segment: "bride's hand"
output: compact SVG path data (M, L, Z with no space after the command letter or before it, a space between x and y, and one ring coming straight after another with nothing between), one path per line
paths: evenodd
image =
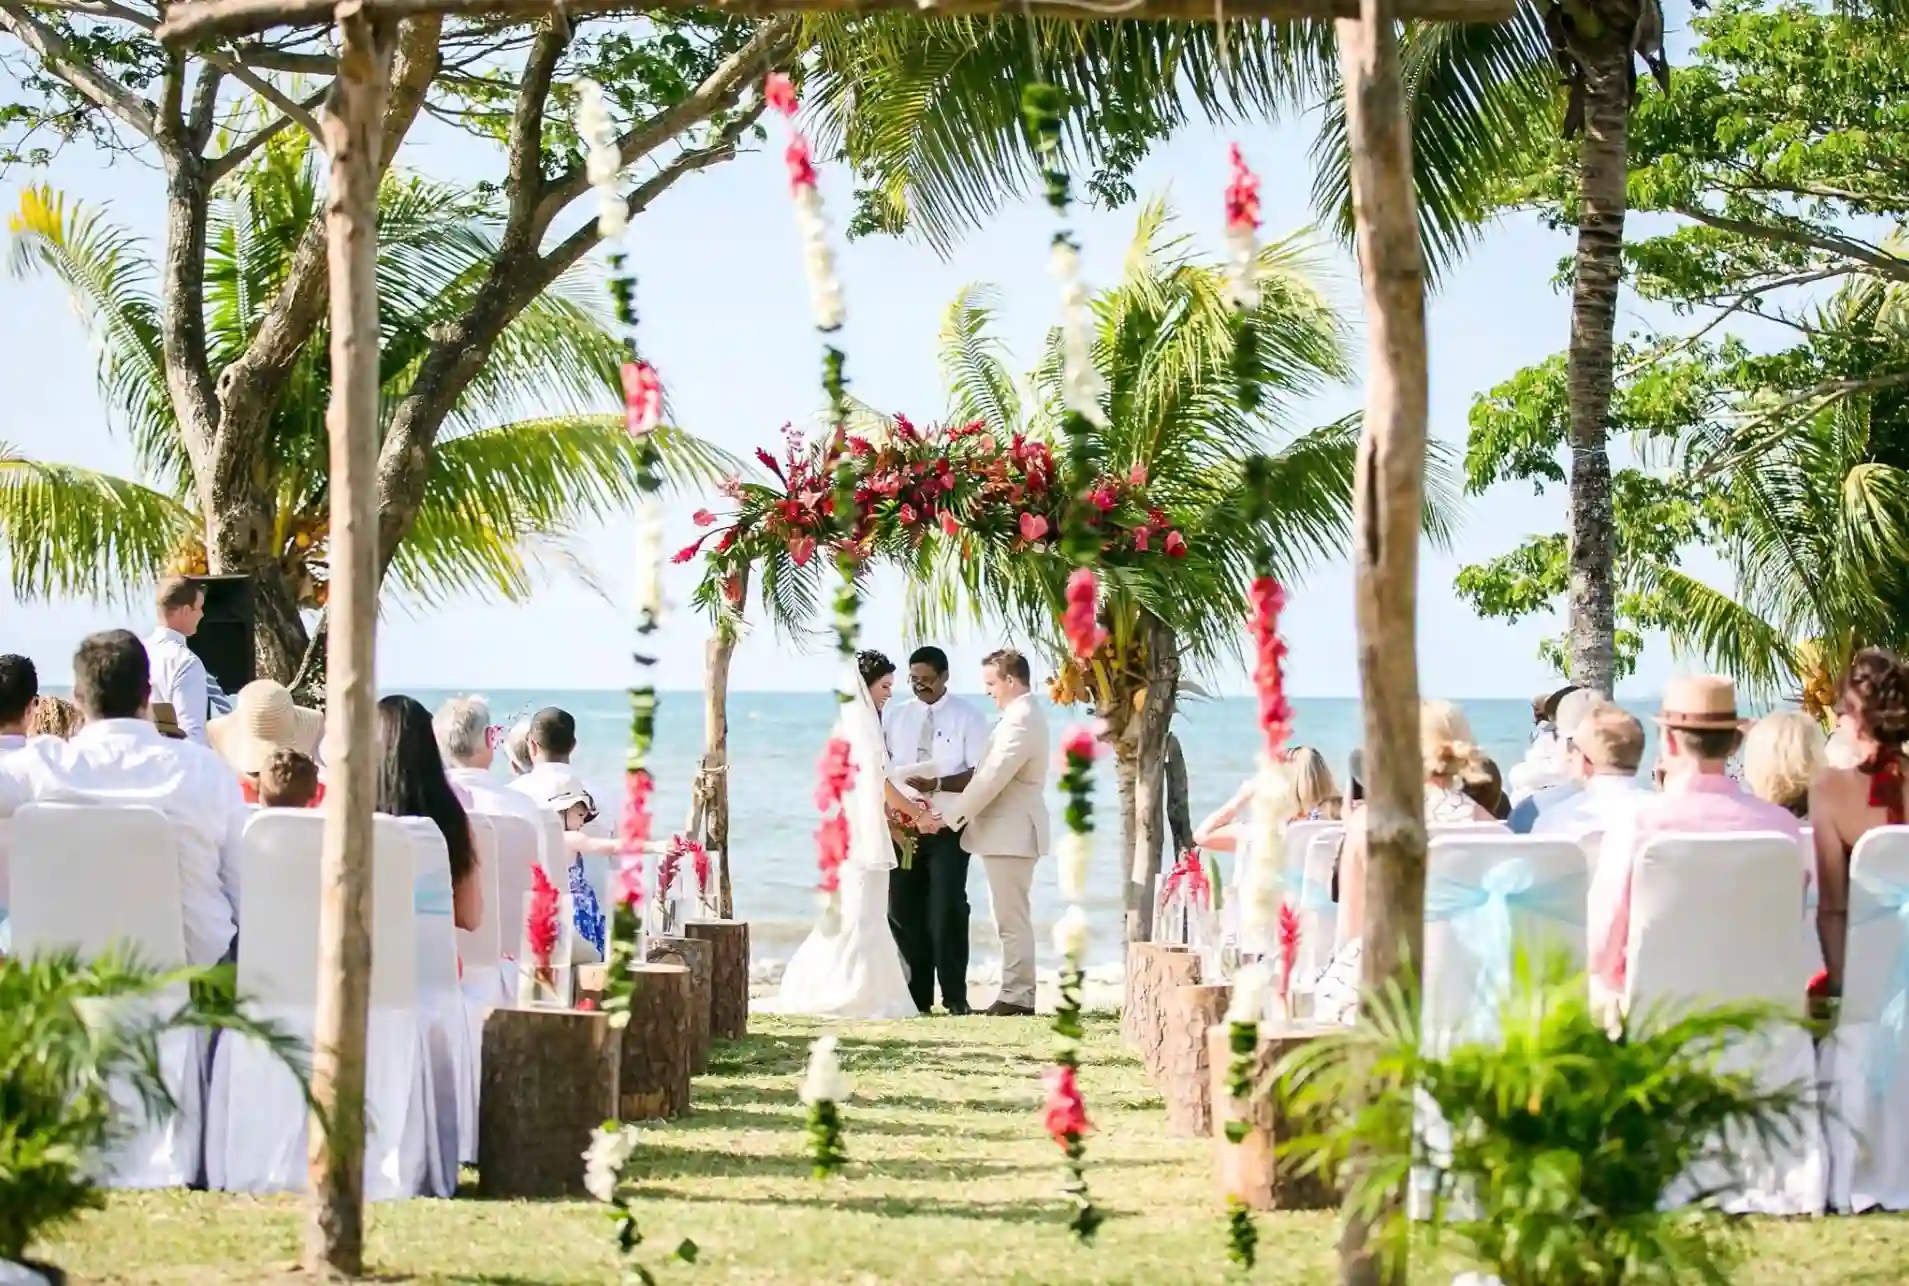
M918 831L925 834L930 834L944 829L944 824L938 814L923 806L916 815L916 826Z

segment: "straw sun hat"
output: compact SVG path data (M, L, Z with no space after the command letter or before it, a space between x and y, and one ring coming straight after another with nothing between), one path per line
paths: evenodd
M324 715L320 712L296 706L288 689L272 680L258 680L244 686L237 695L232 713L209 720L207 734L212 747L239 773L259 773L274 751L287 748L312 756L323 733Z
M1666 684L1656 721L1664 727L1688 731L1738 731L1746 722L1738 715L1734 684L1729 678L1712 675L1673 678Z

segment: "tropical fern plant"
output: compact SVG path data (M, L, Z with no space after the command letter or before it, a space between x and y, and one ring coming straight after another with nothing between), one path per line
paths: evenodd
M621 423L617 344L598 313L599 292L583 279L565 278L521 312L458 401L434 447L422 508L390 571L397 590L413 602L429 603L467 592L520 600L547 573L590 574L571 541L579 525L628 509L636 497L636 455ZM51 273L68 289L99 344L99 386L114 426L132 446L138 476L129 479L26 457L0 443L0 535L15 595L117 598L145 591L162 570L205 570L202 502L167 385L157 318L156 269L144 244L98 209L44 187L28 187L10 218L13 274ZM390 177L381 192L378 224L381 364L386 413L410 387L433 330L458 318L494 257L500 220L493 195L414 178ZM215 375L244 350L321 199L318 158L308 141L289 131L223 184L212 205L207 257L205 336ZM269 562L259 592L286 604L281 618L261 612L261 626L293 632L276 651L296 661L305 644L295 609L321 608L326 598L328 540L328 348L322 331L299 355L258 469ZM661 434L665 475L675 484L708 482L728 463L718 449L668 428Z
M38 1234L103 1202L99 1182L103 1159L147 1122L163 1120L176 1109L160 1070L160 1038L182 1030L225 1031L259 1041L290 1068L303 1088L308 1080L304 1046L272 1024L251 1019L237 998L231 966L156 969L123 952L84 962L71 950L0 960L0 1261L23 1259ZM130 1097L142 1111L129 1114L123 1106Z
M1282 1144L1281 1156L1301 1173L1330 1173L1345 1187L1349 1212L1376 1225L1373 1247L1388 1263L1402 1263L1409 1227L1396 1199L1414 1172L1435 1177L1429 1211L1432 1235L1454 1239L1461 1255L1508 1286L1617 1286L1638 1283L1727 1283L1745 1226L1720 1214L1717 1203L1741 1170L1737 1158L1792 1139L1809 1107L1806 1085L1766 1088L1756 1077L1754 1044L1796 1018L1756 1003L1633 1014L1612 1030L1592 1002L1586 978L1567 960L1555 956L1536 963L1520 958L1500 1013L1500 1039L1430 1051L1417 1023L1417 988L1390 987L1369 1005L1358 1026L1303 1045L1280 1062L1264 1092L1280 1094L1289 1117L1309 1131ZM1664 1209L1667 1194L1689 1191L1678 1209ZM1447 1129L1425 1129L1432 1107Z

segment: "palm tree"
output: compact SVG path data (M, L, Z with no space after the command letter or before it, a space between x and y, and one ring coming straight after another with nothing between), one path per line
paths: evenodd
M420 604L471 591L520 600L550 571L591 575L570 541L579 524L627 509L636 500L636 458L618 410L620 348L601 320L590 280L563 281L523 310L455 408L433 451L423 505L391 568L399 593ZM24 457L0 442L0 535L15 596L123 598L144 593L167 570L204 572L206 498L198 492L168 388L153 288L156 270L140 241L96 209L45 187L32 187L10 219L12 273L50 272L66 286L99 343L99 384L114 426L131 441L139 476L130 479ZM271 553L254 585L260 674L290 682L309 641L303 613L326 603L329 360L322 335L302 351L257 470L264 520L258 539ZM496 214L489 196L415 178L387 178L379 213L382 384L388 409L409 386L433 328L456 315L495 253ZM225 184L213 203L208 247L205 327L214 373L243 351L320 200L317 154L289 131ZM673 483L706 481L726 463L720 451L669 429L662 436L665 470Z
M1254 319L1266 365L1265 395L1255 413L1241 410L1231 368L1231 311L1222 267L1199 259L1187 237L1172 233L1170 211L1153 201L1141 213L1121 282L1094 299L1094 362L1105 382L1106 429L1094 435L1094 461L1103 476L1145 480L1150 536L1111 542L1102 562L1102 622L1109 639L1086 670L1064 660L1049 690L1059 702L1085 701L1105 721L1117 763L1124 851L1135 856L1126 912L1129 940L1151 936L1152 888L1166 834L1161 804L1172 717L1184 668L1211 671L1239 653L1256 550L1268 549L1275 572L1289 584L1343 550L1350 524L1356 417L1294 432L1285 413L1291 402L1349 374L1344 327L1314 283L1304 237L1265 245L1257 260L1261 299ZM911 584L911 628L924 635L968 621L1009 623L1065 659L1057 623L1069 566L1062 557L1032 557L1008 535L923 545ZM992 295L971 287L951 304L942 332L942 361L955 421L980 420L997 436L1054 439L1061 414L1061 345L1055 333L1023 392L991 330ZM1428 494L1427 530L1442 540L1453 489L1441 459ZM1249 459L1268 456L1268 512L1256 521L1244 502Z

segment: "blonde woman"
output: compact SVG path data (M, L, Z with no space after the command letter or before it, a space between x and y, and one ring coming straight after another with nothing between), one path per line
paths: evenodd
M1449 701L1429 700L1421 704L1421 750L1424 768L1424 817L1428 826L1494 821L1493 816L1466 793L1466 782L1482 775L1482 758L1474 742L1469 723L1461 709ZM1337 952L1315 989L1315 1013L1324 1021L1350 1024L1358 1007L1367 848L1366 810L1358 809L1348 816L1337 885L1340 907Z
M1343 799L1324 756L1315 748L1300 746L1291 750L1282 771L1293 790L1296 805L1288 821L1337 820L1342 816ZM1196 827L1192 836L1196 846L1214 852L1238 852L1250 836L1250 807L1257 779L1249 777L1229 800Z
M1826 766L1826 739L1817 721L1800 711L1784 711L1768 715L1756 723L1747 734L1742 751L1744 782L1755 796L1784 808L1799 819L1807 819L1809 812L1809 792L1812 781Z
M26 725L26 737L49 736L69 740L85 723L85 716L74 704L56 696L41 694L34 705Z

